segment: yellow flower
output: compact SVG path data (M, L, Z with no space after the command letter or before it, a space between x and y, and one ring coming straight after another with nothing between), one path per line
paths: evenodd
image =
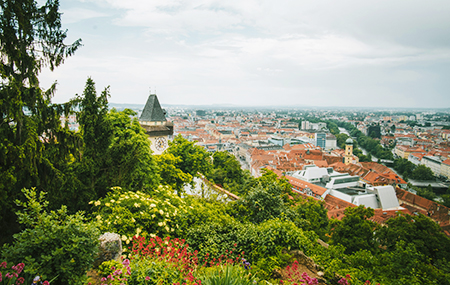
M106 203L104 204L108 207L110 207L110 203Z
M96 219L101 220L102 217L99 215L98 216L97 214Z
M165 226L166 231L169 232L169 227L167 226Z
M159 212L162 216L164 213L164 211L163 210L159 210Z
M161 221L160 223L159 221L158 226L162 227L164 225Z
M134 203L135 208L136 207L140 207L140 204L136 203Z
M96 201L94 204L96 206L98 206L102 203L100 201Z
M155 218L157 216L154 214L150 217Z
M139 228L136 229L137 234L139 234L142 230Z
M89 204L93 204L94 202L95 201L90 201Z
M113 199L111 199L110 202L113 203L116 201Z
M122 235L121 239L123 240L121 241L126 241L127 240L127 236L123 235Z
M131 219L134 224L135 220L135 219L133 218Z

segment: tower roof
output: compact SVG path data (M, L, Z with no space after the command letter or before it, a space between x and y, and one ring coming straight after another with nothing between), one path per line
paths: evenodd
M350 138L348 138L345 142L345 144L353 144L354 143L352 139Z
M141 121L166 121L165 113L163 109L161 107L157 97L155 94L151 94L148 99L141 115L139 119Z

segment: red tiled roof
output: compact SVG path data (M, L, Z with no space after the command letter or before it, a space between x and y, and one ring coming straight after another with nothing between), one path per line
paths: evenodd
M289 181L289 182L295 189L300 190L304 190L305 188L309 188L315 195L319 195L320 196L324 194L327 189L323 187L304 181L293 177L291 176L285 176Z

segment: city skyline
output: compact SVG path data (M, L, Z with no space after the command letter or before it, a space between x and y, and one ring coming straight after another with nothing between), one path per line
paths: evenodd
M399 1L347 1L339 3L332 1L285 1L276 4L266 1L253 1L220 3L213 1L117 1L113 0L95 1L68 0L61 3L63 29L68 28L68 44L81 37L84 45L55 72L43 71L40 77L42 87L48 88L53 81L59 81L53 102L62 103L83 92L86 79L90 76L96 82L98 93L106 86L111 85L111 102L119 103L144 104L150 92L156 93L162 104L180 105L288 106L329 107L449 108L450 104L450 83L445 76L450 73L450 53L448 31L450 27L450 4L445 1L408 1L408 5Z

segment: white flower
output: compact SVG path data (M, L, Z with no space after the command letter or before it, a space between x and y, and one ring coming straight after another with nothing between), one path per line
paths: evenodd
M164 211L163 210L159 210L159 212L162 216L164 213Z
M156 207L156 205L152 203L150 206L150 207L154 208L152 207Z
M122 235L121 239L123 240L121 241L126 241L127 240L127 236L123 235Z
M94 204L96 206L98 206L102 203L100 201L96 201Z
M138 203L134 203L135 208L136 207L140 207L140 204Z

